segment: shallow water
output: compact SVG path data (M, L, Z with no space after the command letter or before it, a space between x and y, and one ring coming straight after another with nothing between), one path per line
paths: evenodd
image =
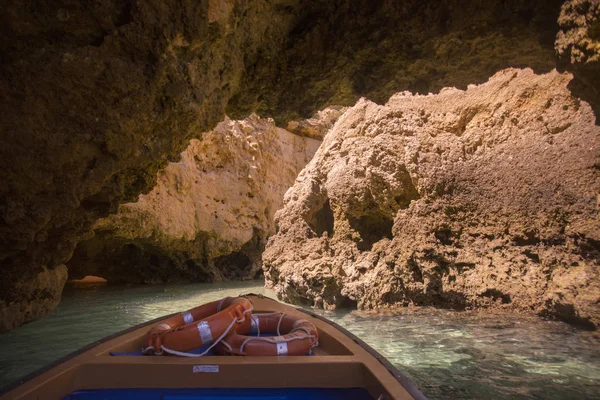
M384 355L417 385L431 399L600 399L600 341L592 333L579 330L558 322L547 322L534 318L484 313L451 312L442 310L420 309L415 312L408 310L398 313L370 313L354 311L318 312L348 329ZM142 322L223 297L252 292L266 294L261 282L172 285L160 286L111 286L67 290L59 307L48 317L0 335L0 387L9 384L29 373L93 341Z

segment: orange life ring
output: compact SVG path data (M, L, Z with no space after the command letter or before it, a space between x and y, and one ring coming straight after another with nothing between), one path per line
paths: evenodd
M253 309L252 304L248 299L241 297L226 297L226 298L200 306L178 314L153 327L146 335L146 347L142 349L143 354L161 355L165 353L191 357L199 357L204 355L226 335L236 332L247 333L251 328L250 314ZM192 354L188 352L208 344L213 345L201 354Z
M254 356L301 355L309 354L310 349L318 345L318 332L315 326L308 320L281 313L270 313L266 314L251 314L251 332L255 334L266 333L272 333L278 335L269 337L249 336L234 332L228 335L222 340L216 348L217 351L223 354Z

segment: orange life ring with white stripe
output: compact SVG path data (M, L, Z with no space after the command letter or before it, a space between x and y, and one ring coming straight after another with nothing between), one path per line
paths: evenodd
M217 352L224 354L254 356L301 355L307 355L318 343L318 332L315 326L308 320L281 313L251 314L251 333L257 334L264 333L270 333L278 335L265 337L257 336L248 336L235 332L228 335L220 342L216 348Z
M215 345L228 334L237 332L246 333L250 331L251 327L250 315L253 309L252 304L248 299L241 297L226 297L226 298L203 305L175 315L150 329L146 336L146 346L142 349L143 354L161 355L165 353L175 355L194 357L199 357L204 355ZM211 343L213 345L201 354L193 354L188 352Z

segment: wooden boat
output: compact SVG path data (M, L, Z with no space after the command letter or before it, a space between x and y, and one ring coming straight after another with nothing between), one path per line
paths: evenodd
M250 294L246 296L252 303L257 313L280 312L310 320L319 332L319 346L313 349L313 356L206 356L199 358L189 358L170 356L114 356L110 354L140 351L149 327L166 320L168 316L144 323L89 345L6 389L0 395L0 399L67 399L71 400L90 399L211 399L271 399L347 399L351 400L426 399L415 386L384 358L362 341L340 326L322 317L305 310L292 307L262 296Z

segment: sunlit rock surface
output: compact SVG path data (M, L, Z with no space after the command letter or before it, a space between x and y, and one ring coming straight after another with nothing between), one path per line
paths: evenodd
M534 312L591 327L600 324L600 230L598 202L600 191L600 129L589 105L572 96L567 87L572 75L553 72L538 76L530 70L507 69L496 74L485 85L471 86L465 91L449 88L436 95L420 96L405 92L394 95L384 107L362 99L339 119L308 166L300 174L294 186L286 193L284 208L275 214L279 232L270 239L263 256L266 279L283 300L328 308L355 302L361 308L415 304L459 308L493 305Z
M225 120L213 131L203 134L201 140L193 139L178 163L171 163L159 174L157 186L148 195L141 195L138 201L121 205L118 213L97 222L94 228L95 237L79 244L68 266L71 278L94 274L102 276L112 282L143 282L210 281L226 279L251 279L261 270L261 255L267 237L275 232L273 214L283 205L283 195L292 185L300 170L310 161L322 141L296 135L275 126L272 120L252 116L242 121ZM325 125L332 125L336 118L324 121ZM319 121L312 122L316 128Z

